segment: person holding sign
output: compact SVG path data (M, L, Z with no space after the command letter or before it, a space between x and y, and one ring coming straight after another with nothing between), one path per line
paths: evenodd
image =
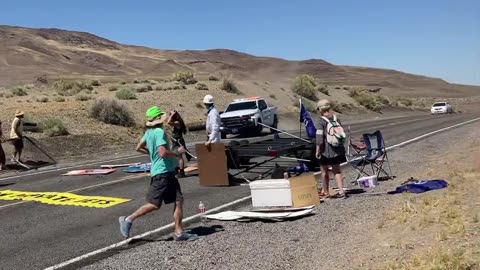
M174 203L174 211L173 215L175 223L174 235L174 239L178 241L193 240L198 236L184 232L182 221L183 217L183 196L179 182L175 175L178 161L178 157L185 153L185 147L179 147L175 151L171 151L171 143L166 134L164 128L164 123L167 119L167 114L160 108L153 106L147 110L146 115L148 120L146 124L146 132L136 148L138 152L149 155L151 162L151 179L149 188L146 196L147 202L132 214L128 216L123 216L119 217L120 229L121 234L127 239L130 235L130 231L133 223L136 219L160 208L162 203L169 204Z

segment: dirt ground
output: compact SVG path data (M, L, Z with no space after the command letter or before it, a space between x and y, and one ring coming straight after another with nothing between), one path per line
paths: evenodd
M479 127L477 123L475 128L471 129L465 136L465 140L450 144L443 149L444 155L429 156L422 165L423 169L416 175L420 179L437 179L441 176L448 180L449 184L448 188L437 192L431 192L421 195L409 194L398 200L392 206L378 222L372 231L370 240L367 244L374 252L373 258L363 261L358 269L480 269L480 153L478 131Z

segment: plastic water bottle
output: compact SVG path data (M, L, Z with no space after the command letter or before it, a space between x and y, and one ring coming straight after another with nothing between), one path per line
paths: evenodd
M198 212L199 212L202 223L206 221L205 215L206 209L206 208L203 202L201 200L198 207Z

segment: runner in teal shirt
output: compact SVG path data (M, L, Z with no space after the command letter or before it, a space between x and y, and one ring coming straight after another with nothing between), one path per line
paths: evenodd
M185 232L182 224L183 216L183 203L184 199L179 182L175 175L175 171L178 161L178 156L185 152L184 148L180 147L174 151L170 151L170 144L163 128L166 117L165 112L160 108L153 106L147 110L146 115L148 120L146 124L147 129L143 137L137 146L136 150L141 153L149 155L151 160L151 178L149 187L146 198L147 202L130 215L119 217L120 232L126 238L130 237L130 231L134 220L160 208L163 204L174 204L174 211L173 215L175 222L174 235L174 239L179 241L194 240L199 236Z
M178 159L175 157L160 157L158 151L158 147L163 145L170 151L169 143L167 141L167 137L163 129L159 127L155 127L157 128L147 129L142 139L146 143L146 147L148 151L151 161L151 176L169 172L175 172L175 170L178 165Z

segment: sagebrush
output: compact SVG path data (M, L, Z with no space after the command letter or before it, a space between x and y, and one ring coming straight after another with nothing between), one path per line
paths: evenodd
M92 106L89 113L91 117L101 122L108 124L127 127L135 126L135 121L132 112L124 105L114 100L109 100L103 99L95 102Z
M298 95L310 100L314 101L318 101L318 98L316 94L317 90L317 84L314 78L311 76L304 74L296 77L292 85L292 91Z
M45 120L43 123L43 133L49 137L62 136L68 135L69 133L63 122L60 119L56 118L52 118Z
M126 88L123 88L117 92L116 93L115 95L117 99L122 100L130 100L137 99L136 94L132 91L131 90Z

